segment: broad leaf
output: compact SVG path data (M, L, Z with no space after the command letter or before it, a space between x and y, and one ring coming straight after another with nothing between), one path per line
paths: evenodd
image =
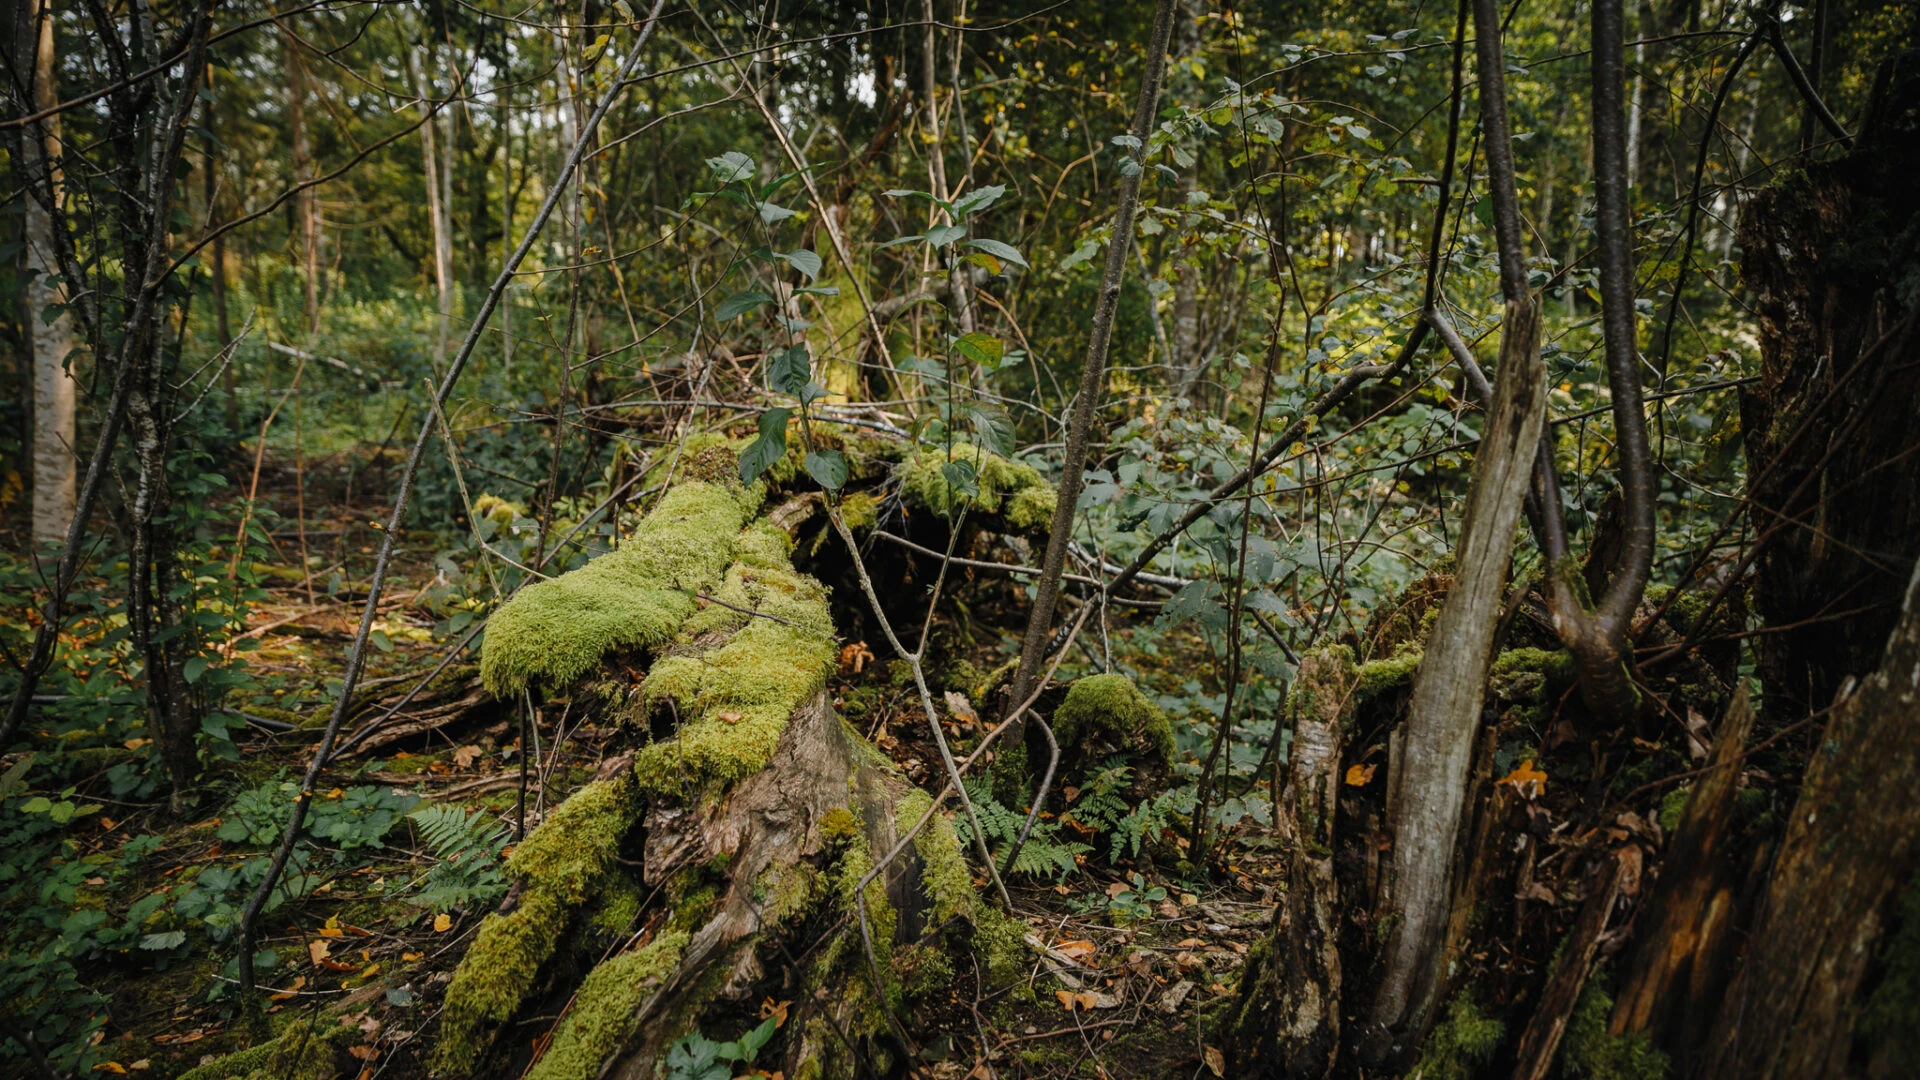
M730 151L719 156L707 159L707 163L713 173L716 182L723 185L747 179L755 173L755 164L751 158L739 151Z
M811 251L803 249L799 249L780 256L810 280L816 279L822 267L822 261L819 255Z
M716 320L723 322L736 318L763 304L772 302L775 298L760 290L746 290L731 295L716 308L714 314Z
M939 248L947 246L966 235L967 227L960 225L944 225L931 228L924 236L927 243L935 248Z
M952 489L972 498L979 494L976 468L973 461L966 459L960 459L948 463L941 468L942 475Z
M773 408L763 415L759 422L759 435L739 454L738 463L742 482L750 484L786 455L786 429L792 411L785 408Z
M1028 263L1017 249L1000 241L986 238L978 238L967 241L967 246L979 250L1004 261L1009 262L1024 268L1028 268Z
M999 339L988 334L976 331L962 336L954 341L952 346L953 350L965 358L983 366L991 368L998 364L1004 352L1004 343Z
M804 463L807 474L828 491L836 492L845 486L849 476L849 467L846 458L839 451L828 450L819 452L810 452L805 456Z
M769 355L767 362L767 375L770 388L779 393L798 397L808 382L810 371L810 360L805 343Z
M976 189L953 201L952 210L953 216L957 219L985 210L1005 194L1008 189L1003 185L995 185Z

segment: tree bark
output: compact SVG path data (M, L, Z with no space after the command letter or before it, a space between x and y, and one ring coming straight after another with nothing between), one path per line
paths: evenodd
M1911 939L1913 907L1901 895L1913 893L1920 806L1911 796L1920 782L1920 569L1915 568L1883 663L1837 704L1793 810L1743 967L1730 989L1708 1050L1707 1080L1813 1080L1826 1077L1911 1075L1920 1062L1920 1032L1912 1025L1910 984L1887 976L1890 968L1911 980L1917 958L1888 945L1895 932Z
M25 199L26 318L33 359L33 480L32 537L36 546L64 541L76 504L75 383L67 364L75 344L71 316L65 312L66 289L54 281L58 275L57 238L53 217L63 205L62 137L60 115L56 113L26 128L20 142L24 178L39 189ZM31 93L26 105L31 112L47 111L58 103L53 26L49 0L26 0L18 9L23 21L15 40L33 49L29 76ZM49 320L49 308L60 307Z

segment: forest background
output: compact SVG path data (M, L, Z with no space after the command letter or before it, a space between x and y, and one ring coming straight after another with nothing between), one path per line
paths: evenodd
M1896 2L1593 4L775 2L770 4L12 3L7 24L0 398L3 990L0 1067L43 1073L498 1072L617 1062L633 1076L750 1073L758 1050L859 1075L1476 1075L1895 1075L1913 1051L1912 815L1881 799L1920 763L1912 701L1862 705L1859 687L1914 645L1905 599L1920 538L1914 400L1916 7ZM852 1013L809 1015L801 963L662 1019L633 1001L609 1043L563 1025L591 961L543 961L486 1029L480 1062L431 1054L460 1013L457 965L520 898L539 825L679 724L603 691L673 652L630 635L509 677L489 621L525 589L641 543L670 492L693 484L753 491L790 543L765 571L818 579L834 656L819 686L894 781L924 789L967 878L969 935L916 938L945 982L867 940L830 977L870 987ZM1739 1035L1771 1025L1725 1005L1818 965L1746 954L1767 918L1824 889L1835 912L1872 912L1821 1022L1788 1010L1772 1029L1832 1031L1794 1051ZM731 896L724 860L644 894L566 948L657 960L701 888ZM1873 882L1797 879L1796 799L1843 799L1826 824L1881 852ZM688 599L791 629L811 619L725 593L715 577ZM869 915L818 897L790 922L837 941ZM1822 745L1846 775L1882 778L1835 795L1809 770ZM716 806L752 771L694 774ZM817 831L792 860L826 868L835 840ZM852 1048L842 1062L809 1041L818 1022ZM616 830L594 878L630 865Z

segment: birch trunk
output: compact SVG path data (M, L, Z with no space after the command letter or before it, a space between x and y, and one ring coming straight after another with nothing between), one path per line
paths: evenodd
M66 365L74 344L71 317L65 312L66 292L57 282L56 234L52 216L62 205L63 185L60 117L57 113L30 127L21 140L24 174L39 192L25 200L26 269L28 274L26 319L30 327L34 380L34 422L32 537L36 546L64 540L76 506L75 383ZM36 113L56 106L53 28L48 0L30 0L24 7L29 24L21 40L33 42L29 108ZM63 306L52 320L46 318L49 307Z

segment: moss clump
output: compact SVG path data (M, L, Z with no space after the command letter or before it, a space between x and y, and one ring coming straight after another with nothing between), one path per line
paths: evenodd
M1609 1020L1615 1002L1603 988L1603 972L1597 971L1590 978L1569 1021L1558 1055L1563 1074L1588 1080L1662 1080L1669 1074L1669 1060L1665 1054L1653 1048L1645 1033L1632 1033L1615 1036L1608 1033Z
M846 495L839 504L840 515L849 530L863 530L872 527L878 519L878 503L871 494L863 492L855 492Z
M954 488L942 471L949 462L967 462L974 466L978 494L972 497L972 506L987 513L1001 515L1018 530L1042 529L1050 525L1057 497L1053 488L1032 466L1012 461L966 443L954 443L950 450L922 447L906 459L902 470L903 490L910 500L942 516L951 517L968 499L967 494Z
M1085 676L1073 682L1051 718L1057 739L1064 745L1083 745L1096 738L1148 755L1163 764L1171 764L1174 744L1170 723L1159 707L1145 697L1127 676L1113 674Z
M304 1017L291 1021L274 1039L230 1054L182 1073L179 1080L323 1080L340 1072L340 1054L346 1047L359 1041L361 1033L357 1027L339 1023L332 1017L323 1019Z
M667 931L648 944L601 963L588 974L575 995L572 1006L556 1030L550 1048L528 1074L529 1080L583 1080L596 1074L603 1060L630 1035L639 1006L678 961L689 939L685 932Z
M1564 650L1546 650L1530 646L1501 652L1490 667L1488 687L1491 697L1520 707L1525 718L1537 721L1545 720L1554 695L1575 683L1577 676L1570 654Z
M1450 999L1445 1017L1432 1029L1412 1075L1429 1080L1470 1080L1494 1055L1505 1035L1505 1025L1499 1020L1486 1017L1466 990L1461 990Z
M592 669L606 652L615 648L656 647L668 641L696 609L695 592L708 588L726 569L736 537L751 510L749 494L733 485L691 480L670 490L623 547L561 577L530 585L490 617L482 650L481 673L486 685L497 697L512 698L534 681L555 687L571 683Z
M956 917L969 918L974 914L975 902L971 874L964 859L952 824L944 815L936 812L923 830L914 837L914 847L922 865L921 880L923 888L932 901L931 924L937 927ZM906 835L932 804L931 796L916 787L903 794L895 806L895 826L899 835Z
M1691 788L1677 788L1670 791L1663 797L1657 813L1657 821L1664 833L1670 835L1677 829L1691 795Z
M511 1018L580 908L600 886L622 839L641 809L632 784L623 778L589 784L552 812L509 856L508 869L523 880L511 909L487 916L449 985L434 1065L439 1071L470 1072L487 1042L482 1032Z
M649 709L670 704L683 722L675 738L646 747L635 760L635 774L646 792L681 795L691 787L736 781L765 768L793 711L820 690L835 667L837 656L825 589L812 579L793 570L788 559L790 541L778 527L762 521L739 536L734 546L737 559L714 594L719 601L687 619L680 635L681 649L655 663L643 687ZM703 640L730 634L717 648L702 645Z
M1360 665L1357 670L1358 680L1355 687L1356 696L1361 699L1371 698L1392 689L1411 684L1419 666L1423 653L1417 650L1407 650L1386 659L1376 660Z

